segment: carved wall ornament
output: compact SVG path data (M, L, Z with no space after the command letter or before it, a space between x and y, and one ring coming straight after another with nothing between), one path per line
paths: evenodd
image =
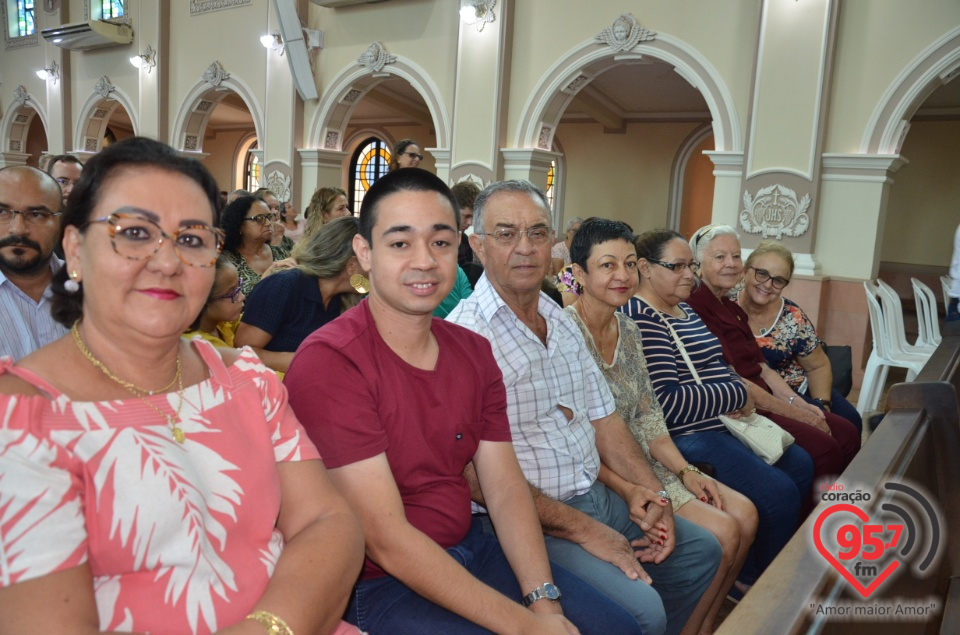
M28 93L23 85L20 85L15 88L13 95L13 101L17 103L21 107L25 105L27 101L33 100L32 99L31 95Z
M197 15L213 11L236 8L237 7L251 4L251 0L190 0L190 15Z
M286 201L290 199L290 192L291 178L278 170L274 170L267 175L264 186L271 190L280 201Z
M12 152L19 153L21 150L21 140L18 139L16 140L11 139L10 142L10 151Z
M575 94L592 79L584 75L579 75L564 88L563 92L571 94Z
M337 149L338 145L339 137L339 133L336 131L328 131L325 137L325 141L324 146L325 149Z
M106 109L100 108L95 110L94 114L90 117L93 119L104 119L107 115L109 111Z
M631 14L622 14L610 26L603 29L594 39L599 43L605 44L617 52L629 51L643 41L649 41L655 39L656 33L648 30L640 26Z
M342 99L341 102L346 103L352 103L356 102L358 98L362 95L362 91L356 89L352 89L347 92Z
M466 182L470 182L478 186L481 190L486 187L486 185L481 177L473 173L470 173L463 176L457 180L457 183Z
M186 135L185 138L184 149L190 151L198 151L198 135Z
M219 61L214 61L203 73L202 78L205 82L215 88L219 86L224 80L229 79L230 75L223 67Z
M195 109L196 112L208 112L212 110L214 104L210 101L204 100L200 100Z
M540 149L551 150L551 138L552 126L542 125L537 144Z
M85 137L84 152L89 152L96 153L99 149L99 143L97 138L91 137Z
M782 185L776 184L758 190L755 198L745 189L743 196L744 208L740 215L741 226L746 233L761 234L765 238L774 237L779 241L783 236L798 237L805 233L811 224L807 214L811 201L809 194L805 194L799 200L795 191Z
M377 41L370 45L362 55L357 59L357 63L366 68L372 72L378 72L382 70L385 65L394 63L397 59L396 56L389 54L384 47L381 42Z
M102 75L95 84L94 91L102 98L109 99L112 92L116 90L115 86L110 81L106 75Z
M17 124L25 124L29 122L31 117L27 114L21 113L16 115L14 122Z

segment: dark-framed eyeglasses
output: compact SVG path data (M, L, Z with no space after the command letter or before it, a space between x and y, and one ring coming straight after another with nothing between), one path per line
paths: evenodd
M157 253L164 240L169 240L178 258L186 265L197 267L209 267L214 265L223 246L223 231L206 224L196 224L183 226L171 235L163 231L154 221L139 214L123 213L115 213L108 216L89 221L84 227L98 223L106 223L111 243L116 254L131 260L147 260Z
M410 152L403 152L400 154L406 155L413 159L418 159L416 160L421 161L424 159L424 155L418 153Z
M24 222L29 225L36 226L42 226L50 224L54 218L61 216L61 212L51 212L47 210L16 210L5 208L0 208L0 225L7 225L11 223L16 215L20 215Z
M535 245L541 245L551 240L553 232L548 226L535 226L524 230L520 230L512 228L501 228L489 233L479 232L474 233L481 236L488 235L492 236L499 245L506 247L515 245L519 243L521 235L525 234L530 242Z
M279 219L279 215L275 213L270 213L266 214L260 214L250 217L244 218L243 221L252 221L257 223L261 225L265 225L269 222L274 222Z
M236 287L229 292L224 294L210 297L210 301L215 301L229 298L234 304L240 301L239 298L242 292L243 278L239 278Z
M754 272L754 276L758 284L763 285L769 280L775 290L781 290L789 284L790 280L779 276L772 276L767 270L754 267L750 267Z
M700 269L701 263L695 260L688 262L684 262L672 263L654 259L646 258L649 262L665 268L676 273L681 273L688 268L692 273L696 273Z

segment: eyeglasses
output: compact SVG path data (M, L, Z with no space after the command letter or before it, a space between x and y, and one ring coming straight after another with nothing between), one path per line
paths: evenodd
M69 185L74 185L79 181L77 180L61 177L56 179L57 183L62 186Z
M408 157L413 158L414 158L418 160L418 161L422 161L424 157L424 155L412 152L403 152L399 154L410 156Z
M649 258L645 258L650 262L658 265L675 272L680 273L689 268L692 273L696 273L699 269L702 263L696 261L672 263Z
M754 272L754 277L761 286L769 280L775 290L781 290L789 284L790 280L779 276L773 277L767 270L750 267Z
M244 218L243 221L253 221L261 225L265 225L269 222L274 222L279 219L279 215L275 213L271 213L267 214L259 214L255 216L251 217Z
M524 230L520 230L509 228L501 228L489 233L475 232L479 236L490 235L494 237L498 245L506 247L515 245L519 243L521 235L526 234L531 244L540 245L549 241L552 235L552 230L548 227L540 226L536 226Z
M30 210L26 211L9 209L4 208L0 210L0 225L7 225L11 223L16 215L20 215L26 224L34 226L42 226L51 223L54 218L61 216L61 212L52 212L44 210Z
M235 288L229 292L224 294L210 297L210 301L214 301L229 298L234 304L240 301L239 298L242 292L243 279L239 278Z
M114 251L119 255L132 260L147 260L157 253L164 239L169 239L179 259L186 265L197 267L209 267L214 265L222 247L223 241L222 231L205 224L198 224L181 227L172 235L166 233L152 220L136 214L116 213L93 220L86 224L106 223Z

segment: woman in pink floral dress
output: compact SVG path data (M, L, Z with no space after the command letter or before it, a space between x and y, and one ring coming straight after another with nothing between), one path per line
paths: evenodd
M157 142L135 137L110 147L88 163L64 214L65 265L54 282L54 314L72 333L14 364L6 358L0 366L0 632L41 633L118 631L156 633L356 633L339 621L363 559L363 541L356 518L331 483L315 450L287 405L286 390L250 350L215 349L204 340L185 341L179 336L200 312L213 282L221 234L213 228L218 187L204 167Z

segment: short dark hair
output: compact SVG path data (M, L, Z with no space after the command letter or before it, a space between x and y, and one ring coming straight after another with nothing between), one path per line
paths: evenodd
M224 232L224 244L223 249L226 251L235 252L242 243L242 224L248 212L253 205L261 200L253 196L241 196L233 201L224 208L221 217L220 227Z
M367 242L372 244L372 232L377 220L378 207L383 199L395 193L404 191L427 192L435 192L441 195L450 203L455 219L454 227L459 229L460 219L460 213L459 206L449 187L437 176L425 170L417 168L409 168L388 173L376 181L366 193L363 199L359 215L359 233Z
M48 174L52 174L53 167L59 162L74 163L78 165L83 169L84 165L78 157L70 154L60 154L49 159L46 170Z
M667 229L654 229L637 236L635 243L638 258L643 258L649 260L662 260L663 255L667 244L674 240L679 239L685 243L687 242L683 235L673 230Z
M84 233L99 199L100 190L119 172L129 167L152 167L180 174L194 181L204 193L210 205L214 226L216 222L219 197L219 188L216 181L207 169L196 160L182 156L171 147L161 142L143 137L131 137L111 145L93 157L86 165L67 203L62 219L62 227L74 226ZM82 317L82 288L75 293L68 293L62 286L68 278L67 268L62 266L53 279L52 286L51 315L61 324L69 326Z
M623 222L595 217L591 217L582 222L571 243L570 250L571 262L578 264L584 271L588 270L587 261L594 246L612 240L622 240L634 247L635 237L630 226Z

